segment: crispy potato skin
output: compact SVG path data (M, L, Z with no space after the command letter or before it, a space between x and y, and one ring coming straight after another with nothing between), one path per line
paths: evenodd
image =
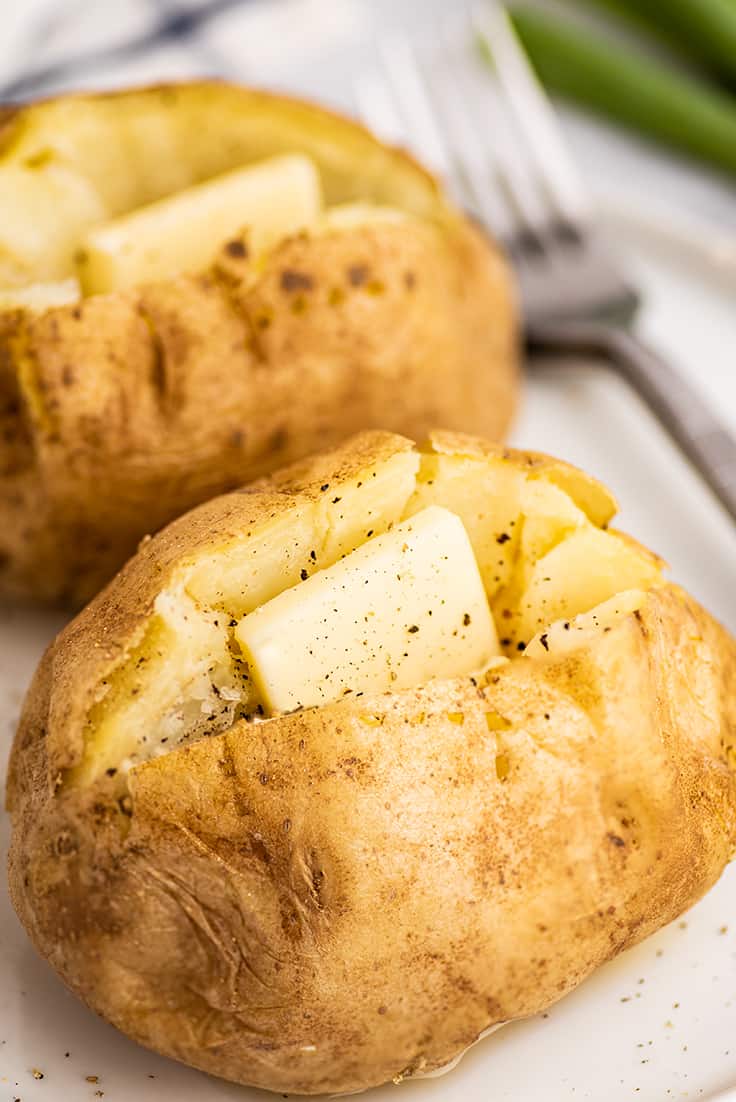
M538 1012L572 989L599 965L680 914L714 883L735 849L736 642L694 601L674 584L651 590L643 607L585 646L559 657L520 659L498 669L484 689L465 679L339 704L232 729L136 767L124 797L112 778L87 789L58 786L59 777L81 754L82 718L116 656L131 645L156 593L187 558L232 532L308 497L324 477L337 487L366 464L410 445L394 437L360 436L337 469L318 457L244 492L218 498L177 521L149 544L49 648L29 692L11 760L8 797L13 819L10 876L13 903L36 946L82 1000L144 1045L228 1079L286 1092L352 1091L441 1067L491 1025ZM508 460L538 467L544 457L506 452ZM457 438L458 446L482 454L483 446ZM505 720L494 730L488 712Z
M208 273L92 298L37 315L22 310L0 317L0 420L7 431L0 434L0 594L77 605L93 595L134 551L139 539L200 502L365 428L389 428L421 439L435 423L501 439L515 409L518 386L518 342L515 297L508 268L496 247L472 224L448 206L435 184L398 152L391 154L357 127L310 107L304 125L339 128L346 143L354 131L361 155L370 150L420 186L427 211L401 225L379 224L291 238L276 249L256 275L248 258L226 250ZM9 135L22 129L17 115L8 123ZM284 99L284 128L289 110L300 107ZM110 109L125 96L104 97ZM145 91L135 94L145 110Z

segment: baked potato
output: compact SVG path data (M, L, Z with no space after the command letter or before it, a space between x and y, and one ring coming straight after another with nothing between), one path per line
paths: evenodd
M225 84L194 83L97 95L68 96L7 111L0 119L0 587L0 594L77 604L91 597L135 549L138 540L195 504L364 428L381 427L422 436L437 422L501 439L511 418L517 392L517 330L514 292L506 262L488 237L451 204L438 182L403 152L386 147L357 124L306 103Z
M146 1046L226 1079L289 1093L349 1092L443 1068L491 1026L540 1011L577 986L594 968L679 915L717 880L736 840L736 642L688 594L664 579L661 560L608 525L616 505L606 488L573 467L538 454L509 451L472 437L437 431L421 449L396 434L371 432L190 512L153 537L49 648L29 691L12 752L8 791L13 830L9 869L13 903L33 942L73 991L105 1018Z

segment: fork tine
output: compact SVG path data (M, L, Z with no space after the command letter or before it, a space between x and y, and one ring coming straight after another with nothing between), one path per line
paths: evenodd
M431 110L421 83L419 73L414 71L409 92L404 88L403 102L399 104L391 73L387 72L384 57L383 72L378 68L360 73L354 83L354 97L360 119L384 139L396 145L411 148L415 154L423 160L430 160L421 144L422 134L418 138L410 132L417 102L424 105L421 122L425 122L428 116L433 136L430 141L434 141L434 162L431 166L437 174L442 176L444 184L460 203L472 205L472 197L465 181L452 172L449 162L449 153L444 144L438 127L431 116ZM407 100L410 95L411 108L407 112ZM401 60L393 57L394 64Z
M406 143L407 135L402 120L384 79L376 70L360 72L354 82L354 97L360 119L384 140L392 144L399 145Z
M438 51L426 80L413 43L399 30L380 46L380 55L391 98L399 107L410 144L442 176L452 192L484 219L495 232L509 243L522 239L539 242L544 227L549 219L518 154L505 109L499 113L499 102L485 78L471 91L465 84L468 57L462 65L450 66L447 52ZM488 117L496 117L493 143L488 140ZM445 81L438 80L440 70L444 71ZM509 228L509 210L512 214L512 229ZM479 114L473 119L473 106ZM480 120L480 107L486 117Z
M529 155L534 142L519 142L515 98L493 81L477 55L468 49L462 58L452 58L462 42L450 30L467 32L472 25L469 7L462 2L463 21L445 21L440 25L439 44L426 71L423 57L401 29L378 44L378 67L359 76L355 83L355 95L361 117L386 138L412 147L441 177L458 200L475 212L515 254L545 251L550 232L562 218L571 224L579 224L579 210L568 201L573 189L563 190L564 206L550 186L548 168Z
M589 223L591 211L584 189L569 156L552 107L521 45L505 8L495 0L473 6L472 21L476 31L491 52L499 84L529 148L529 153L558 211L566 221L574 226Z
M500 178L493 187L493 166L489 166L485 152L467 108L467 102L449 59L456 44L447 23L441 29L443 51L433 61L433 74L438 110L446 123L446 130L457 172L462 177L472 210L502 239L509 240L513 235L513 215L503 197ZM497 165L495 176L501 176Z
M403 34L397 32L380 45L381 57L390 86L408 124L409 137L412 145L445 181L452 180L452 164L444 138L437 124L413 50L408 40Z
M481 70L478 61L469 50L457 64L450 66L448 53L444 55L445 69L452 78L450 86L435 82L438 100L456 103L458 112L465 115L470 134L469 145L476 153L464 148L457 154L463 158L479 156L483 167L481 186L486 193L491 189L500 191L513 220L512 233L507 228L500 234L510 244L521 239L539 244L548 221L547 204L526 164L527 159L515 138L506 104L486 72Z

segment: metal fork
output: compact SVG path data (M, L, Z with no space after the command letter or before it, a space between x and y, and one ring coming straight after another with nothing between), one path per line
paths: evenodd
M431 57L427 59L408 37L397 31L378 45L379 65L358 77L355 90L359 110L366 123L393 140L409 144L435 168L457 199L502 241L515 267L519 282L527 347L537 354L586 353L600 357L635 388L736 521L736 441L685 379L637 337L632 327L641 301L637 291L619 272L597 234L590 205L567 152L552 109L500 4L489 0L439 28ZM469 28L488 51L488 60L469 50ZM492 61L497 79L491 78L487 61Z

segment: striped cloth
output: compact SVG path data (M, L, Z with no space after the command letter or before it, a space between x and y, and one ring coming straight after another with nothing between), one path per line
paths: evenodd
M384 28L398 8L402 18L425 17L432 6L442 7L442 0L149 0L23 0L3 14L3 34L0 40L0 100L11 102L70 89L97 88L198 76L215 76L308 94L348 110L352 110L351 78L370 44L377 19Z

